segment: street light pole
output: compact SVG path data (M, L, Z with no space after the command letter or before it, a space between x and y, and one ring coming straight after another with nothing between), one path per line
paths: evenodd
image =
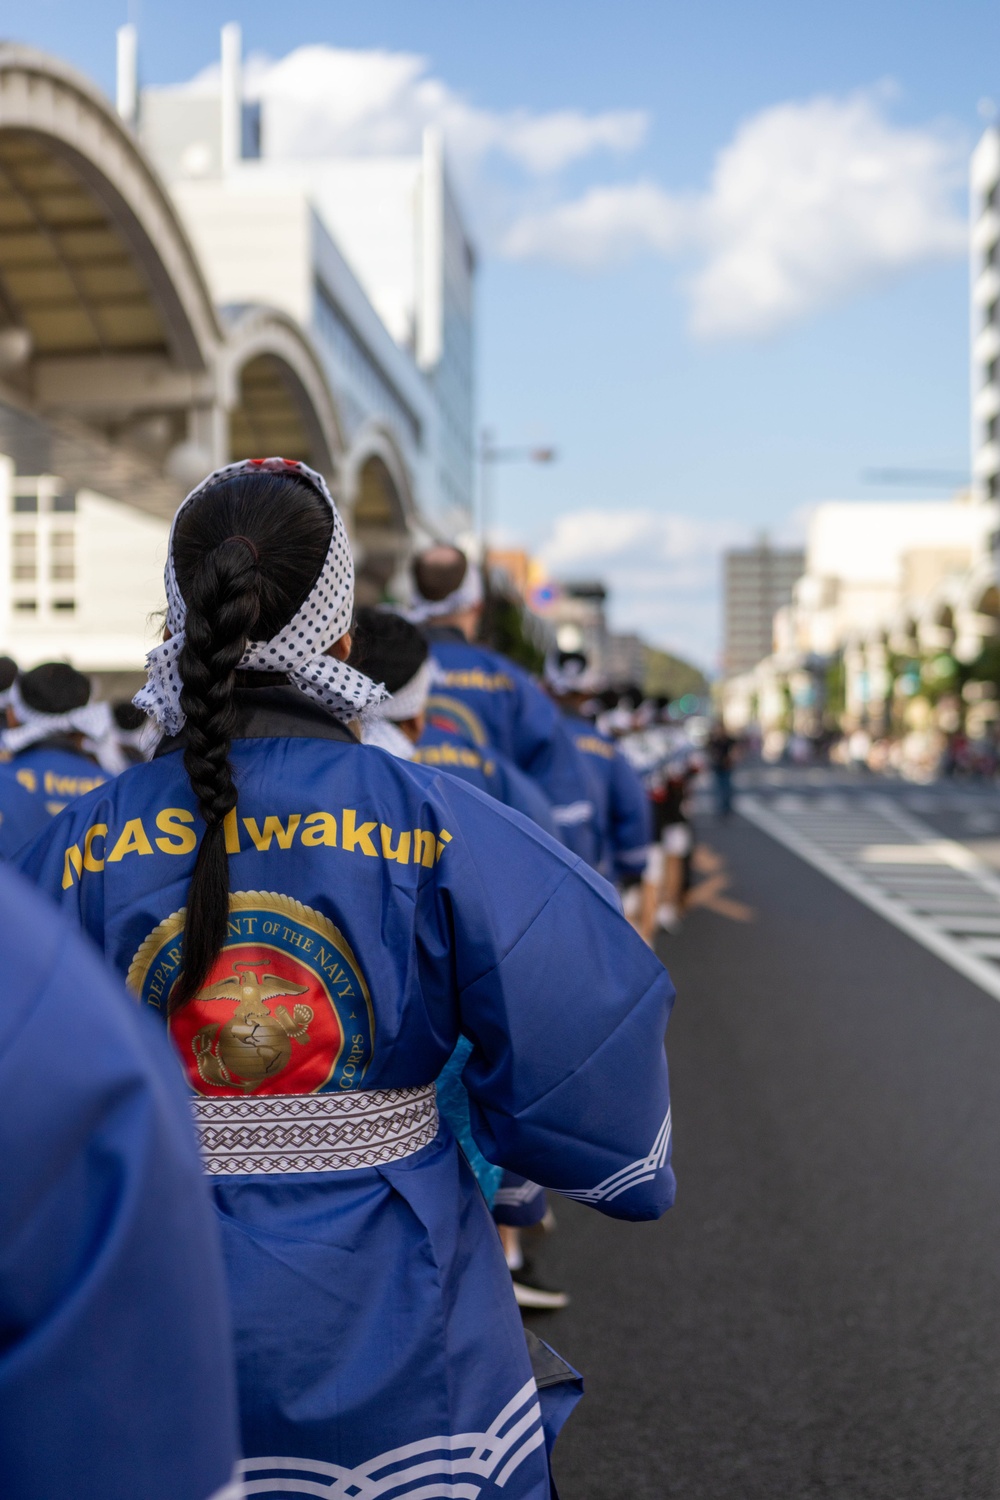
M480 550L483 568L487 569L489 548L489 531L493 521L494 495L494 469L497 464L514 462L549 463L556 461L557 453L553 446L497 446L493 430L485 427L481 433L479 453L480 467Z

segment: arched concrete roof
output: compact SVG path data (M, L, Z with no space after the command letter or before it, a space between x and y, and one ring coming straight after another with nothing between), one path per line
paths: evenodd
M162 184L136 141L108 102L88 81L60 61L20 45L2 44L0 48L0 323L30 332L35 360L43 362L90 356L160 356L175 370L196 374L210 369L221 334L209 293L193 250Z
M372 554L406 550L416 512L406 463L391 434L377 422L364 427L349 448L326 372L306 333L286 314L261 306L216 310L195 252L166 189L138 141L97 89L61 61L20 45L0 43L0 375L7 399L46 420L65 450L63 467L75 484L98 482L101 490L159 514L170 515L192 474L233 454L280 452L305 458L337 483L349 517L366 462L381 464L389 513L369 532ZM102 447L94 478L90 477L93 443Z
M357 433L343 464L341 488L355 552L357 597L360 604L374 604L381 598L411 551L420 528L405 461L391 433L379 422L369 422Z
M255 305L222 310L226 337L220 353L220 383L223 402L230 412L230 458L276 454L304 460L334 481L345 445L341 421L324 369L308 337L290 317L274 309Z
M344 498L352 523L360 531L373 530L406 539L418 525L416 507L404 458L391 431L381 423L374 421L365 424L355 436L342 465L341 481ZM373 460L383 466L390 485L385 490L381 517L367 517L355 513L362 496L362 479L366 466Z

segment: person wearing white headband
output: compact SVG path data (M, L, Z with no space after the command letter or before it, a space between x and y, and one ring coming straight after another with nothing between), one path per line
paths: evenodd
M600 873L617 885L631 919L639 924L641 909L641 885L653 838L652 816L646 792L637 773L609 736L605 735L587 715L587 706L603 686L584 651L563 651L556 649L547 656L544 677L548 690L559 705L576 748L587 767L597 818L599 842L595 866Z
M414 557L411 567L413 596L408 618L423 622L438 672L432 699L464 720L471 743L496 749L537 784L548 800L559 837L575 853L592 862L596 845L594 811L584 768L550 700L526 672L507 657L476 641L483 614L483 588L479 571L458 547L438 543Z
M0 815L0 858L10 858L74 798L104 784L108 777L96 751L110 746L111 714L108 704L91 702L91 681L66 662L45 663L15 678L8 689L4 715L7 727L0 734Z
M20 866L82 925L128 982L140 1006L166 1022L187 1077L223 1239L237 1352L245 1484L253 1493L471 1494L486 1485L509 1500L549 1500L548 1446L576 1393L571 1369L539 1395L503 1256L482 1195L436 1105L435 1081L463 1034L473 1045L463 1076L472 1102L471 1127L485 1156L620 1218L655 1218L672 1202L669 1096L663 1038L672 992L667 975L585 867L526 821L462 782L362 743L380 706L394 695L397 713L419 718L420 670L405 669L394 694L351 663L354 569L343 524L325 482L306 465L273 459L232 464L208 477L181 506L172 528L166 574L168 639L149 656L149 682L137 701L165 730L154 757L68 807L20 857Z
M362 725L363 744L376 746L401 759L414 760L414 748L424 729L426 704L434 678L434 668L425 639L415 627L399 615L375 608L363 608L357 612L355 644L351 660L353 664L384 681L389 697L366 712Z
M362 733L363 742L383 749L396 756L452 774L530 819L552 837L559 838L548 801L538 787L499 752L489 747L478 748L469 742L462 725L435 700L432 712L428 712L438 671L423 633L406 617L380 607L359 610L352 664L384 680L392 696L365 715Z
M384 679L393 696L366 720L362 740L402 759L413 760L455 776L527 816L553 837L557 836L546 799L534 784L494 750L481 751L468 744L439 709L428 723L426 707L433 671L426 640L414 623L384 609L359 609L353 660L360 667ZM493 1212L511 1274L515 1297L521 1307L554 1310L568 1305L567 1294L542 1285L524 1258L519 1235L520 1228L542 1222L547 1206L544 1189L535 1188L528 1212L525 1208L531 1186L523 1177L508 1173L486 1161L471 1134L468 1097L460 1078L472 1045L464 1036L436 1083L439 1106L460 1143Z
M414 590L407 616L414 624L456 625L469 639L476 632L482 615L485 600L481 569L458 549L449 545L439 545L428 549L415 560L413 572Z

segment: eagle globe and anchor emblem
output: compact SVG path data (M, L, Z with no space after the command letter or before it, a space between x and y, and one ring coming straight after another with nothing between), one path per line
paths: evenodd
M206 979L187 1004L169 1016L168 1027L184 1061L191 1087L202 1096L281 1094L357 1089L371 1058L374 1028L370 995L358 961L341 931L324 915L287 896L271 892L239 892L231 895L228 936ZM170 994L182 970L184 909L162 921L138 948L127 981L141 1002L167 1015Z
M229 1022L206 1024L195 1035L192 1046L201 1078L216 1087L234 1083L246 1090L254 1089L265 1079L278 1075L290 1060L292 1039L303 1045L309 1041L308 1028L315 1011L306 1004L295 1004L291 1015L284 1005L270 1012L266 1000L306 993L309 986L294 984L273 974L260 972L264 965L235 961L233 976L195 992L195 1001L236 998L239 1002Z

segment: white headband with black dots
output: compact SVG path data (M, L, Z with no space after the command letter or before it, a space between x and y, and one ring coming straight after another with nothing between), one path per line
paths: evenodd
M324 653L350 629L354 598L354 572L352 556L344 525L324 478L305 464L276 457L235 462L213 471L189 493L175 515L171 529L165 574L169 639L147 654L147 682L132 701L158 722L167 736L179 734L186 717L179 702L183 686L178 661L184 646L187 609L176 579L173 556L177 519L188 504L207 489L235 475L263 471L301 477L328 503L333 519L331 541L320 576L295 616L269 641L247 643L239 668L287 675L290 682L341 721L349 722L388 696L383 685Z

